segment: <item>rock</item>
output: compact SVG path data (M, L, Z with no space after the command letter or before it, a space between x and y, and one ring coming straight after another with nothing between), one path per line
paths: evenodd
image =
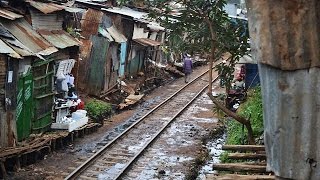
M160 170L159 172L158 170L158 174L163 175L165 175L166 172L164 170Z

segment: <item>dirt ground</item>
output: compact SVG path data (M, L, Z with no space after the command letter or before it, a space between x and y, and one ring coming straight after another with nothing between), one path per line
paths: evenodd
M184 78L180 78L173 80L168 83L157 88L145 96L141 102L133 107L114 115L110 118L105 120L104 126L98 129L98 131L94 133L75 140L73 144L69 144L63 148L45 156L44 160L40 161L35 164L30 165L26 167L22 167L18 172L9 172L9 179L26 179L35 180L39 179L54 180L62 179L68 175L72 170L74 168L80 165L79 163L97 151L99 147L99 142L103 141L106 134L116 127L134 116L140 117L145 112L139 112L141 105L148 106L146 109L151 109L157 105L160 102L169 96L175 91L184 85ZM190 78L192 78L197 76L209 68L206 66L200 66L195 68ZM212 118L212 113L208 112L198 112L196 115L197 118ZM187 150L183 153L191 153L196 151Z

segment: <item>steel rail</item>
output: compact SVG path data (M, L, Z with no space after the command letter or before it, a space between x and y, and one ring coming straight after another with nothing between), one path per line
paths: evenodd
M203 92L203 91L207 89L209 85L207 85L201 89L184 107L180 109L180 111L175 114L170 120L170 121L165 124L156 134L153 138L148 141L146 145L142 147L142 148L127 164L124 168L120 171L115 179L116 180L120 179L128 170L130 167L143 153L159 136L177 117L181 115L181 113L185 111L189 105L190 106ZM212 81L212 83L217 80L219 76L216 76Z
M135 126L144 120L142 119L144 119L155 111L163 105L165 104L188 86L207 73L208 73L209 70L207 70L182 87L166 99L151 110L126 129L120 134L107 144L104 146L98 151L88 159L82 164L79 166L71 173L65 178L65 180L74 179L76 178L83 172L96 160L103 155L103 152L110 146L114 144L117 140L123 136Z

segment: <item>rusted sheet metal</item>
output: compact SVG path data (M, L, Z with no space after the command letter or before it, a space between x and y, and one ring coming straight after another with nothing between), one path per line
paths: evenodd
M30 5L31 6L46 14L51 13L58 11L64 10L65 8L66 7L57 4L51 3L46 3L38 2L30 0L25 1L28 2Z
M29 24L23 19L18 19L18 20L7 22L3 22L4 27L12 34L23 44L29 49L33 52L40 55L49 55L53 53L58 51L58 49L54 47L36 32L35 32Z
M17 14L13 12L9 11L5 9L2 9L1 7L0 12L0 17L1 17L11 20L16 20L14 19L22 18L23 16L19 14Z
M0 34L2 41L3 41L9 46L17 53L22 56L34 56L35 54L29 49L25 46L12 35L4 26L0 24Z
M0 54L6 54L11 57L19 59L23 58L22 57L10 47L5 43L1 40L0 41Z
M288 1L282 0L278 1L270 0L248 0L247 4L249 12L249 24L251 31L250 33L252 46L252 51L256 54L258 59L261 63L270 65L283 70L291 70L304 69L312 67L320 67L320 27L319 23L320 11L320 0L308 0L302 1L294 0Z
M94 35L98 33L99 24L100 24L103 14L101 11L99 11L92 9L88 9L84 14L81 21L81 28L82 30L81 35L85 37L87 39L89 39L91 35Z
M144 46L157 46L161 45L161 42L155 41L151 39L145 38L138 38L140 39L136 39L132 40Z
M320 86L320 68L312 68L307 70L283 71L264 64L260 64L259 69L262 87L264 109L263 113L264 121L265 141L267 157L267 168L272 170L279 177L291 179L305 179L316 180L320 179L320 130L320 96L319 92Z
M80 42L64 31L62 30L51 30L53 31L47 30L38 30L39 34L42 36L50 43L54 46L60 49L62 49L73 46L79 46Z

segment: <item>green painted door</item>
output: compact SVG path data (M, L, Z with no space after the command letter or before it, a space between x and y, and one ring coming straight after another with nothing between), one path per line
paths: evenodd
M45 132L50 129L50 125L52 124L52 116L53 98L54 94L52 90L53 88L53 76L54 72L53 67L53 62L49 62L45 63L39 63L35 63L33 66L33 80L34 84L33 88L34 98L34 115L32 123L31 131L36 134L39 133Z
M18 84L17 106L16 112L18 141L20 141L30 136L31 130L31 120L33 117L33 99L32 95L33 83L33 79L32 74L33 73L29 72L25 75L21 75L23 76L19 77Z

